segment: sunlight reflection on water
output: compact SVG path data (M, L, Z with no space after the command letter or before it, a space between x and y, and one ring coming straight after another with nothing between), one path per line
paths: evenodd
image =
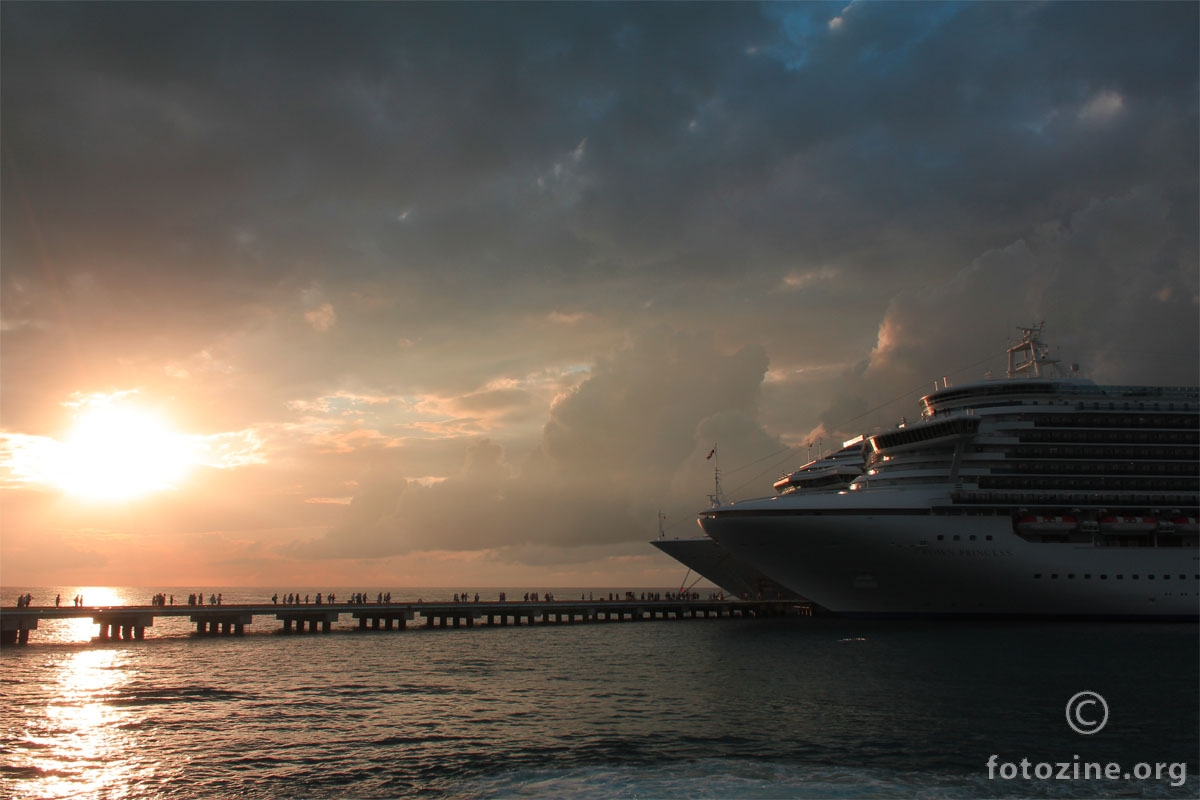
M1197 686L1194 626L892 623L796 618L460 629L411 627L405 631L304 636L258 635L239 637L166 636L154 640L5 647L0 661L0 798L92 797L149 800L239 797L249 800L302 796L325 800L347 797L761 797L995 797L997 789L984 767L988 755L1079 748L1078 737L1062 721L1062 703L1081 686L1096 686L1124 717L1080 755L1094 761L1186 761L1196 748ZM1062 798L1128 794L1133 787L1075 781L1051 793ZM1183 787L1138 785L1141 796L1199 797L1192 771ZM1007 796L1044 796L1047 787L1026 782L1006 787ZM1130 674L1166 664L1153 682L1127 680Z
M39 755L32 762L38 772L33 794L42 797L72 797L102 794L111 797L125 796L123 776L129 763L123 751L129 745L121 726L126 713L106 703L106 699L128 682L130 673L122 666L126 656L116 649L89 649L63 655L56 665L54 693L58 701L47 705L44 723L29 732L28 743Z

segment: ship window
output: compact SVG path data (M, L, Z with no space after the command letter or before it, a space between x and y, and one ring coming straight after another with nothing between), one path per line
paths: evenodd
M985 538L985 540L990 541L993 539L992 535L986 535Z

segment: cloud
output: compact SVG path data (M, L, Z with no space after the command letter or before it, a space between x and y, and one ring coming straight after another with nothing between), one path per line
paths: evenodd
M336 321L337 317L332 304L326 302L304 313L304 317L313 330L319 332L327 332L333 327Z
M1104 123L1110 121L1123 111L1125 106L1124 99L1120 93L1111 91L1105 91L1096 95L1087 101L1078 114L1083 121Z
M999 379L1006 373L1005 348L1019 336L1016 327L1046 321L1045 340L1054 347L1053 355L1082 366L1083 375L1104 383L1159 383L1185 385L1200 382L1200 364L1194 356L1194 341L1181 342L1163 333L1170 330L1197 330L1196 273L1179 265L1176 254L1188 251L1185 231L1171 215L1171 207L1161 190L1142 187L1121 195L1095 201L1059 222L1045 224L1029 237L984 253L948 279L897 293L878 327L877 341L863 370L846 373L840 392L886 407L866 419L867 430L916 412L915 400L945 376L959 382L983 379L986 371ZM869 411L862 405L846 407L839 401L825 411L822 425L847 436L857 432L849 423L862 418L847 411Z
M587 378L552 406L539 446L516 459L495 441L479 438L467 448L460 469L435 485L419 486L385 467L363 479L363 486L350 505L345 521L325 536L299 545L297 552L309 555L391 554L434 549L466 550L543 545L567 548L644 540L651 531L656 510L664 505L692 511L701 506L709 481L704 456L718 439L722 452L739 461L786 449L754 421L759 394L767 365L761 348L745 347L729 353L717 349L710 334L678 331L662 325L597 361Z
M546 561L573 559L590 540L635 555L661 504L678 520L702 506L712 478L703 456L718 440L730 491L770 487L771 451L805 460L809 434L852 435L914 413L915 397L944 376L960 381L996 369L1015 327L1045 318L1048 339L1097 378L1137 382L1194 381L1200 337L1197 42L1196 4L361 4L66 4L0 3L4 149L0 185L0 403L7 443L56 436L65 423L61 398L133 388L169 402L182 429L212 441L202 489L161 517L186 530L271 531L316 553L440 551L462 561L474 546L498 560L543 547ZM31 532L57 521L21 516ZM354 495L351 505L303 502Z

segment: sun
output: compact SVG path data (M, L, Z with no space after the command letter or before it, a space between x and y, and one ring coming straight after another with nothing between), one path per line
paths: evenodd
M159 491L175 488L193 463L191 439L173 428L168 419L157 411L131 404L106 403L86 406L58 447L50 481L64 491L78 498L95 501L124 501Z

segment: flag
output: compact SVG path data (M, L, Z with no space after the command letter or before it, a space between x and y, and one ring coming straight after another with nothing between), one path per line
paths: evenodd
M706 460L710 460L714 456L716 451L714 447L708 454L706 457Z

